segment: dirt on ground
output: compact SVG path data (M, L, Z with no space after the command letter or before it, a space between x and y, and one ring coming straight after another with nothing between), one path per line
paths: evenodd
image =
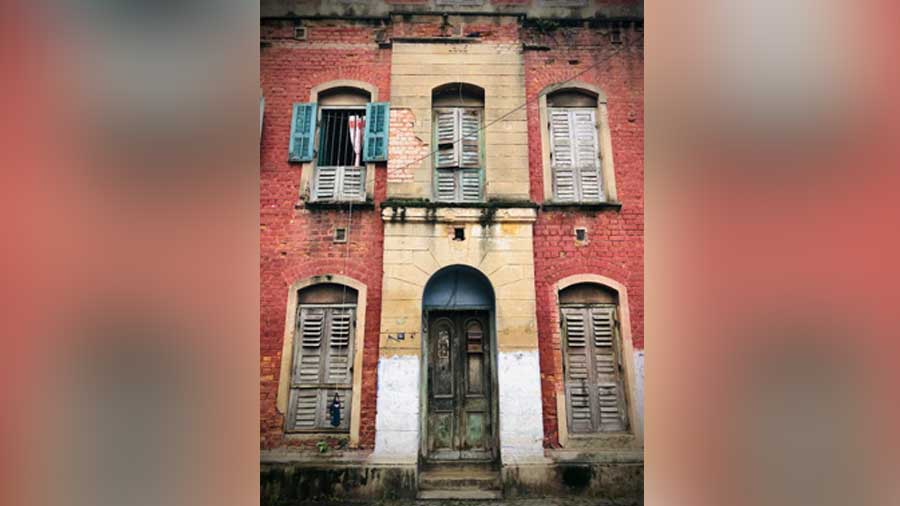
M298 506L640 506L644 504L642 500L621 501L583 497L574 497L558 498L549 497L545 498L511 499L483 501L474 500L412 500L390 501L360 502L306 502L298 504Z

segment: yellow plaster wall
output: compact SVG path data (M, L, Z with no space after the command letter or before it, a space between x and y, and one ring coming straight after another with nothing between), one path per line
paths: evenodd
M525 103L524 67L519 45L510 44L436 44L395 42L392 47L391 104L394 109L409 109L415 118L413 129L416 136L432 150L432 125L431 92L438 85L455 82L465 82L481 86L485 92L485 106L484 123L489 124ZM522 108L485 130L485 199L528 199L529 193L526 109ZM427 157L412 168L413 182L388 181L388 196L406 198L431 198L432 157Z
M478 222L480 209L452 209L443 211L437 222L429 222L411 214L413 210L408 210L405 222L390 221L390 210L385 210L384 267L380 350L383 356L419 354L421 347L422 301L425 285L433 274L443 267L460 264L474 267L486 275L494 288L496 299L496 320L499 351L537 350L533 256L532 249L532 222L535 214L533 209L504 210L498 211L500 221L483 228ZM465 227L466 240L453 241L453 227ZM389 338L403 331L407 337L401 342ZM413 339L408 338L412 332L416 333Z

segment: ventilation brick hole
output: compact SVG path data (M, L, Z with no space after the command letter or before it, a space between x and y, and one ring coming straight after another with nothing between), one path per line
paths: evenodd
M586 228L578 227L580 228L575 228L575 238L576 242L581 243L583 243L587 241L587 230Z
M464 241L465 239L465 231L464 227L454 227L453 234L453 240L456 241Z
M347 242L347 228L335 228L334 233L334 239L333 239L335 243L343 243Z

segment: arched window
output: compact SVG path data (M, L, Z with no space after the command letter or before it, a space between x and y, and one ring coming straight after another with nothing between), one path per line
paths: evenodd
M351 287L333 283L320 283L304 288L297 293L297 323L294 336L289 402L285 429L289 432L349 432L349 427L353 377L353 363L358 292Z
M482 129L484 106L484 90L477 86L465 83L450 83L435 88L432 93L433 119L433 143L435 147L434 168L434 196L437 201L446 202L479 202L483 200L483 178L484 154Z
M603 432L625 432L628 428L628 412L622 360L622 345L618 314L618 294L605 286L593 283L578 283L559 291L560 313L563 330L563 347L565 392L568 430L573 434L585 434Z
M609 129L607 120L605 95L596 87L582 83L570 83L563 87L552 86L540 96L541 119L544 148L545 199L560 203L578 203L593 204L616 200L616 196Z
M338 81L314 88L312 102L294 104L291 127L290 144L290 161L314 162L313 178L309 184L311 201L363 201L366 197L366 162L387 161L389 116L389 103L373 102L375 88L360 82Z

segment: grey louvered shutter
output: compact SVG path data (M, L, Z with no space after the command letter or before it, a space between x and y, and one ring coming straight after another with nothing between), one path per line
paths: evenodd
M317 103L299 103L293 105L289 146L289 161L312 161L314 154L314 141L317 116Z
M336 198L338 189L338 167L316 167L315 178L313 185L313 200L332 200Z
M447 168L459 166L459 143L455 141L459 140L459 109L435 109L435 120L436 168Z
M365 200L365 179L366 167L343 167L340 176L340 200L351 201Z
M460 120L461 144L460 167L469 168L477 168L481 167L480 141L481 115L481 111L477 109L459 109Z
M458 171L457 170L459 181L460 195L458 199L463 202L477 202L481 201L481 171L477 169L463 169Z
M330 310L329 315L328 342L324 382L331 385L350 387L352 383L351 377L353 334L353 330L355 326L355 310L350 308L335 308Z
M550 131L551 169L553 176L553 187L555 200L562 202L574 202L578 200L576 169L573 141L573 131L569 111L565 109L550 109Z
M575 165L578 171L578 184L580 191L580 201L597 202L603 200L596 122L596 113L595 109L579 108L568 111L573 132L574 146L573 152Z
M456 200L457 189L456 182L455 170L451 169L439 169L435 171L435 180L434 184L435 190L435 195L437 200L443 202L451 202Z
M593 307L589 309L592 339L596 390L595 397L596 430L604 432L624 431L627 426L626 412L624 402L624 394L617 347L615 314L617 309L611 305L602 307Z
M567 419L570 432L575 433L588 433L593 431L594 423L594 412L592 398L592 374L590 351L592 347L589 341L589 324L586 310L582 308L563 308L562 312L565 338L565 387L567 406Z
M341 430L348 430L350 417L350 400L352 392L352 367L355 326L355 308L331 308L329 312L328 341L326 364L324 378L325 388L321 391L322 415L320 419L320 425L325 428ZM338 427L331 424L331 413L329 409L334 400L336 395L339 402L340 420Z
M294 343L293 365L287 424L289 430L300 429L315 429L320 415L319 404L320 395L318 387L322 376L322 352L325 339L326 322L327 316L324 308L299 308L299 322Z

